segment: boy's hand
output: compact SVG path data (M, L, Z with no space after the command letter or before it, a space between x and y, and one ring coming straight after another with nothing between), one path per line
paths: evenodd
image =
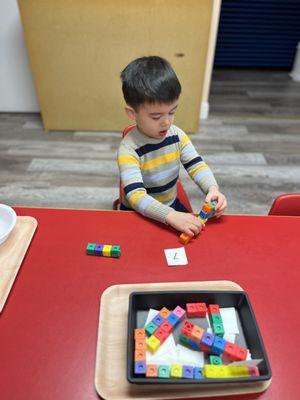
M167 215L166 219L166 223L171 226L175 229L181 232L183 232L187 234L192 237L198 234L201 230L203 226L201 222L198 218L191 214L173 210Z
M227 201L225 196L219 191L217 187L213 186L209 189L209 190L206 196L205 201L209 203L209 202L213 201L217 202L217 204L215 208L215 216L218 218L223 214L225 209L227 206Z

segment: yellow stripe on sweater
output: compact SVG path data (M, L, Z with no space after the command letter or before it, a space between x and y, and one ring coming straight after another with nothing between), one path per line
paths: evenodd
M139 165L139 161L134 157L129 155L130 156L124 155L120 155L118 159L118 161L119 165L132 164L134 164Z
M190 141L189 137L185 134L184 133L183 139L181 143L181 151L185 146L186 144L190 142Z
M205 164L201 164L197 166L193 169L189 171L189 175L193 178L198 172L202 170L206 170L209 169L207 165Z
M156 200L162 202L160 203L164 203L172 199L173 198L175 198L175 189L170 192L170 193L163 195L155 197Z
M134 205L138 199L146 194L145 191L140 191L136 192L128 199L130 204L133 209Z
M179 149L175 151L161 156L151 160L147 161L141 165L141 169L142 171L146 171L166 163L179 159L180 155Z

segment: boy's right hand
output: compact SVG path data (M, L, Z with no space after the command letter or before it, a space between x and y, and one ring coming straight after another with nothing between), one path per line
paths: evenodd
M192 237L196 235L200 232L203 227L202 223L201 222L198 218L191 214L173 210L167 215L166 219L166 223L171 226L175 229L181 232L183 232L187 234Z

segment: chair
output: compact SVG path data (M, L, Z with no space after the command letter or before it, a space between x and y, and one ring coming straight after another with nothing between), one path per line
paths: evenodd
M186 192L183 187L179 178L178 177L177 184L177 196L180 201L185 207L188 211L192 213L193 211L188 197ZM122 190L121 183L120 181L119 192L119 199L116 199L113 204L113 210L117 210L119 205L122 201L123 192ZM124 138L130 131L136 127L135 123L125 128L122 134L122 138Z
M290 216L300 216L300 193L293 193L291 194L287 194L279 195L274 201L269 212L269 215Z

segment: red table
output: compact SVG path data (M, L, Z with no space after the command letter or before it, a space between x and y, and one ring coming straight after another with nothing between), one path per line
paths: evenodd
M300 241L300 217L286 217L223 216L220 221L208 223L205 233L185 247L189 264L183 267L167 267L163 249L180 247L177 233L161 225L146 219L132 212L93 211L16 208L17 215L30 215L38 219L38 228L0 318L0 400L73 400L98 399L94 386L94 372L100 295L109 285L127 283L208 280L231 280L241 285L249 295L264 341L273 373L273 380L269 389L261 395L256 394L234 397L238 399L264 399L281 400L287 398L293 400L299 398L298 382L300 369L299 331L300 323L298 295L299 291ZM87 242L95 242L122 245L122 255L120 259L102 258L84 255Z

